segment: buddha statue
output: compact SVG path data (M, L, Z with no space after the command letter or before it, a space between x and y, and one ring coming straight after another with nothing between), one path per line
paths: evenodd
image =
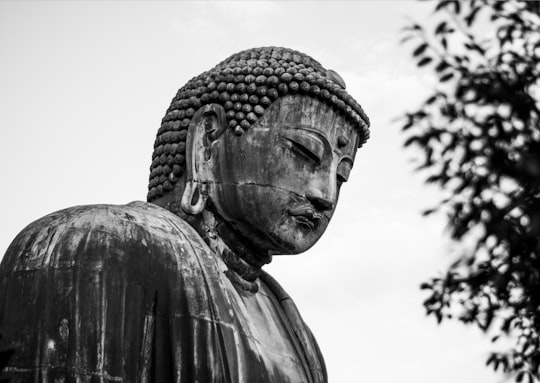
M0 265L0 349L11 348L16 350L2 376L18 382L327 382L325 363L314 337L291 299L277 282L261 268L276 255L301 253L313 246L323 234L335 209L341 185L347 181L357 150L368 138L368 119L360 106L345 90L344 79L305 54L285 48L269 47L245 50L234 55L190 81L178 91L164 117L154 145L147 201L116 205L76 206L47 215L26 227L10 245Z

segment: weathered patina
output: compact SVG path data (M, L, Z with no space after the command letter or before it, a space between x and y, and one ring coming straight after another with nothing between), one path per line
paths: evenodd
M347 180L357 149L367 138L368 121L358 104L345 92L343 79L307 56L288 49L271 47L248 50L232 56L212 70L190 81L176 96L166 114L156 140L147 202L133 202L123 206L107 205L78 206L53 213L29 225L14 239L0 265L0 331L4 336L0 347L13 347L17 350L3 374L14 381L156 382L327 382L324 361L314 338L292 301L275 280L261 269L276 254L297 254L309 248L322 236L335 209L341 184ZM273 95L260 113L247 119L249 126L232 115L228 98L212 95L225 81L225 93L243 100L258 92ZM289 77L277 82L275 78L283 67L301 83L296 91ZM230 74L240 76L233 91ZM322 85L331 96L324 96L318 84ZM311 77L304 83L296 73ZM279 85L287 84L287 93Z

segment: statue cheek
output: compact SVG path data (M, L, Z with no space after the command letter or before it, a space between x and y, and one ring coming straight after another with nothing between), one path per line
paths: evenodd
M221 216L228 221L238 221L242 216L241 211L242 201L242 197L241 193L238 193L238 186L234 183L216 183L212 185L213 190L212 194L213 196L212 200L218 211Z
M262 184L258 185L244 185L237 190L239 196L242 200L241 208L244 216L249 218L252 224L261 223L266 226L270 227L273 222L278 223L283 221L287 216L287 208L291 205L293 195L285 190L273 185Z

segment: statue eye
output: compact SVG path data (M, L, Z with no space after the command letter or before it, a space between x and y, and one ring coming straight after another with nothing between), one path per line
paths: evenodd
M339 183L347 182L350 172L352 168L352 164L348 160L344 160L339 163L337 170L337 178Z
M286 132L282 134L292 145L292 149L297 153L301 155L318 164L320 163L323 157L324 151L324 144L317 138L307 134L302 131L293 131L291 132Z

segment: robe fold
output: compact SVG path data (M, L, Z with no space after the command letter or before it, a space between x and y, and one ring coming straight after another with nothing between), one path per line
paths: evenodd
M53 213L31 224L18 235L8 249L0 266L0 349L14 347L15 354L1 376L16 382L299 382L319 383L327 381L324 362L316 342L291 299L273 278L263 272L258 281L259 291L253 294L236 287L226 275L227 267L219 255L213 253L195 230L178 216L158 206L143 202L134 202L124 206L108 205L77 206Z

